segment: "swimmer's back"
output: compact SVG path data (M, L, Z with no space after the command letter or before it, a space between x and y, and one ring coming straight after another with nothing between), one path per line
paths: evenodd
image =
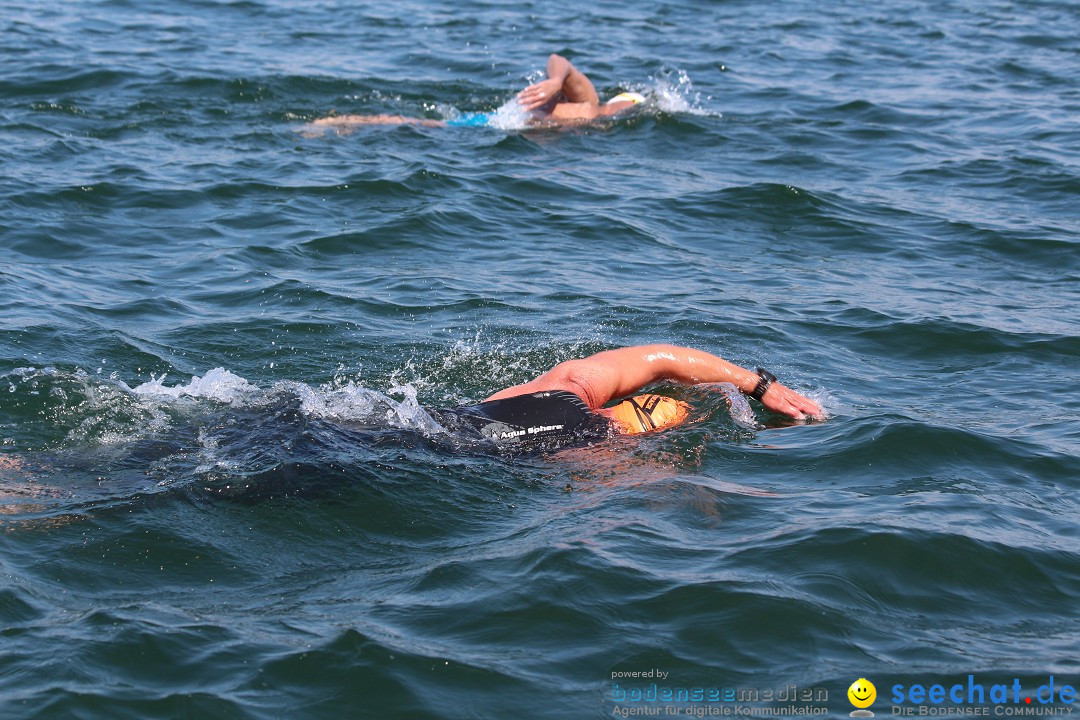
M450 430L465 433L475 433L494 443L502 450L513 452L542 452L575 445L583 445L610 437L612 429L608 421L590 410L579 396L567 391L555 390L524 394L457 408L435 410L432 414Z

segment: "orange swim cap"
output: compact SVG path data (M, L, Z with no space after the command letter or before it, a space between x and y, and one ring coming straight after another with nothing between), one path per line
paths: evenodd
M629 398L611 408L613 417L619 425L620 432L630 434L641 433L661 429L678 424L685 420L689 414L689 406L684 402L663 396L652 394L645 394Z

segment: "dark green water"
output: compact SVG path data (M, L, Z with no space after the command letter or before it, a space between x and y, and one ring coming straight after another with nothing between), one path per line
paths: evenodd
M738 703L637 701L618 692L662 687L826 689L829 715L848 716L847 686L860 677L877 684L877 716L892 715L893 685L1021 684L1018 709L1075 710L1059 693L1080 684L1079 394L1080 6L1064 2L829 3L438 3L48 1L27 6L0 0L0 710L5 718L599 718L642 707L692 716ZM826 423L752 430L717 391L668 390L696 402L702 417L689 427L557 457L507 459L465 451L420 408L473 402L570 358L647 341L699 346L746 366L763 365L828 408ZM303 126L328 112L399 113L435 119L499 108L540 71L549 51L568 53L606 97L627 88L647 94L645 109L612 124L569 130L393 127L314 135ZM666 679L612 677L656 668ZM1041 684L1058 694L1045 706L1036 694Z

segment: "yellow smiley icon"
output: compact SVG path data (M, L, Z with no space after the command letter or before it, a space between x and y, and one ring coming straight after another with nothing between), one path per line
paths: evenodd
M858 678L848 689L848 697L850 702L857 708L867 708L872 704L876 698L876 688L872 683L864 678Z

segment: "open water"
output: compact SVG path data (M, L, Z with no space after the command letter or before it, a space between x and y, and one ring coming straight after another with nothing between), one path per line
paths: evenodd
M689 718L741 704L648 700L650 688L781 689L753 707L776 708L792 686L825 690L831 716L852 711L845 690L859 677L877 684L876 714L890 716L894 684L1021 684L1019 702L985 709L1074 710L1061 696L1080 684L1080 462L1080 124L1080 5L1063 1L828 2L353 2L282 0L0 0L0 714L12 718L599 718L652 709ZM460 447L422 408L473 402L569 358L647 341L699 346L747 366L762 365L827 407L826 422L787 426L712 389L663 388L697 403L697 421L677 430L551 457L505 458ZM438 120L503 107L556 50L573 58L606 97L627 89L648 95L646 106L616 122L576 129L376 127L312 134L304 125L330 112L399 113Z

